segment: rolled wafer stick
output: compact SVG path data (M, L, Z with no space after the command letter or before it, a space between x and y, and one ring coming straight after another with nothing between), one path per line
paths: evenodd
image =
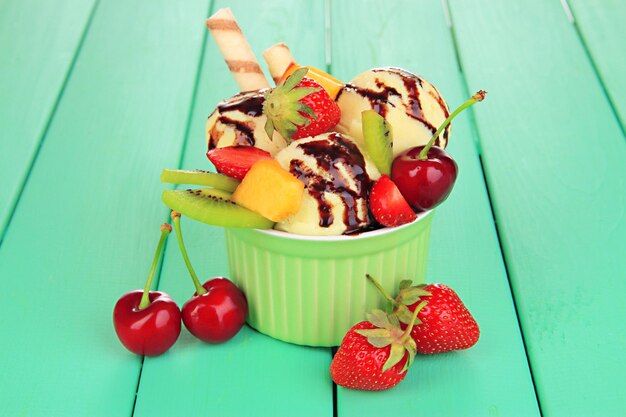
M229 8L224 8L219 10L205 22L207 27L211 33L221 52L227 65L239 87L241 92L256 90L269 87L270 86L260 67L258 62L250 46L246 40L234 16Z
M295 64L295 59L287 45L281 42L276 44L264 51L263 56L269 67L270 74L277 85L277 83L291 64Z

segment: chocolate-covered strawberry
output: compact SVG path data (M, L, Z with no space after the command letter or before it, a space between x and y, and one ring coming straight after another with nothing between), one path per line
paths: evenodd
M411 331L411 336L416 344L417 352L423 354L432 354L465 349L472 347L479 339L480 331L477 323L455 291L443 284L428 284L416 286L411 286L411 280L401 281L398 295L395 299L375 280L368 273L367 278L376 286L381 293L393 306L393 315L397 316L403 328L410 322L413 313L419 306L418 321ZM421 303L427 302L425 306Z

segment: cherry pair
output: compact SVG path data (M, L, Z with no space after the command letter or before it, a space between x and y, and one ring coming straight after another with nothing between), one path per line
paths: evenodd
M180 224L180 213L171 212L181 252L196 289L194 295L183 305L182 312L168 294L158 291L150 291L152 280L164 243L172 228L169 224L162 224L161 229L161 236L144 290L136 290L123 295L115 305L113 317L114 325L118 337L124 346L133 353L149 356L160 355L169 349L178 338L181 328L181 318L187 328L193 335L206 342L217 343L225 342L234 336L244 324L248 309L245 295L229 280L222 277L214 278L201 285L191 265L184 245Z

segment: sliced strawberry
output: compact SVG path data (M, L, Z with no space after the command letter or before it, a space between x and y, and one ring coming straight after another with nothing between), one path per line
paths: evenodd
M287 140L319 135L332 129L339 121L341 117L341 110L337 104L320 84L309 78L303 78L309 69L301 67L275 88L269 91L266 95L263 107L263 112L267 117L265 128L271 138L275 129Z
M218 172L241 181L255 162L264 159L272 159L271 154L261 149L251 146L229 146L210 150L206 153L208 158L213 164Z
M411 222L416 219L416 215L391 179L384 174L373 185L369 196L370 209L375 219L381 224L385 226L392 227L397 226Z

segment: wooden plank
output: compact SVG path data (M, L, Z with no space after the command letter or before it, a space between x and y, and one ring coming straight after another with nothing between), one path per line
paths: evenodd
M141 358L126 351L116 339L111 320L114 303L125 292L143 286L158 236L158 227L168 214L160 203L159 169L163 166L175 164L183 138L194 84L195 69L200 55L203 29L197 26L197 17L205 15L208 5L205 0L134 2L108 0L100 2L73 72L0 251L0 274L4 299L0 307L0 333L4 335L0 360L0 416L129 416L133 406Z
M42 2L34 0L19 1L5 1L0 4L0 50L3 54L0 63L0 124L2 128L0 144L0 176L3 184L0 188L0 241L22 188L34 156L53 112L84 31L94 4L94 0L76 2L69 0Z
M472 138L471 119L467 113L454 122L452 139L448 149L458 163L460 172L457 184L449 199L437 211L433 223L427 279L431 282L444 282L455 288L481 326L481 338L476 346L467 351L431 356L418 356L405 381L393 389L376 394L338 388L338 415L342 417L388 415L390 410L397 409L408 415L423 416L463 416L486 415L531 416L539 414L529 370L494 226L478 157ZM333 71L342 79L346 80L367 69L377 66L398 66L417 72L435 84L453 107L463 102L467 95L463 90L452 41L441 4L437 2L396 1L393 7L375 1L355 2L334 2L331 17ZM494 104L489 99L475 109L478 114ZM342 25L347 18L360 24Z
M576 25L594 63L620 120L622 127L626 124L626 80L623 75L626 68L625 42L626 38L626 2L619 0L569 0L570 9Z
M281 342L245 327L234 339L222 345L209 345L197 340L184 329L180 340L166 357L145 358L134 417L161 415L268 416L333 416L332 384L328 371L331 358L330 350L303 347ZM253 3L243 0L217 1L213 8L231 7L259 60L264 49L279 41L285 41L299 60L324 68L324 11L322 2L294 2L286 0ZM219 100L233 95L238 89L221 57L213 39L209 36L189 128L188 142L183 156L182 167L208 169L211 165L206 158L205 125L207 117ZM182 224L190 257L201 279L229 274L222 229L183 219ZM172 240L168 244L159 288L171 293L181 306L194 292L176 242Z
M490 102L476 112L487 178L543 414L549 416L623 416L625 394L623 381L626 365L621 359L626 348L623 319L626 315L626 306L615 299L616 295L626 293L625 269L626 223L624 215L625 166L626 150L622 134L574 29L567 19L559 3L536 0L511 2L451 1L451 9L464 71L471 88L484 87L491 92Z

